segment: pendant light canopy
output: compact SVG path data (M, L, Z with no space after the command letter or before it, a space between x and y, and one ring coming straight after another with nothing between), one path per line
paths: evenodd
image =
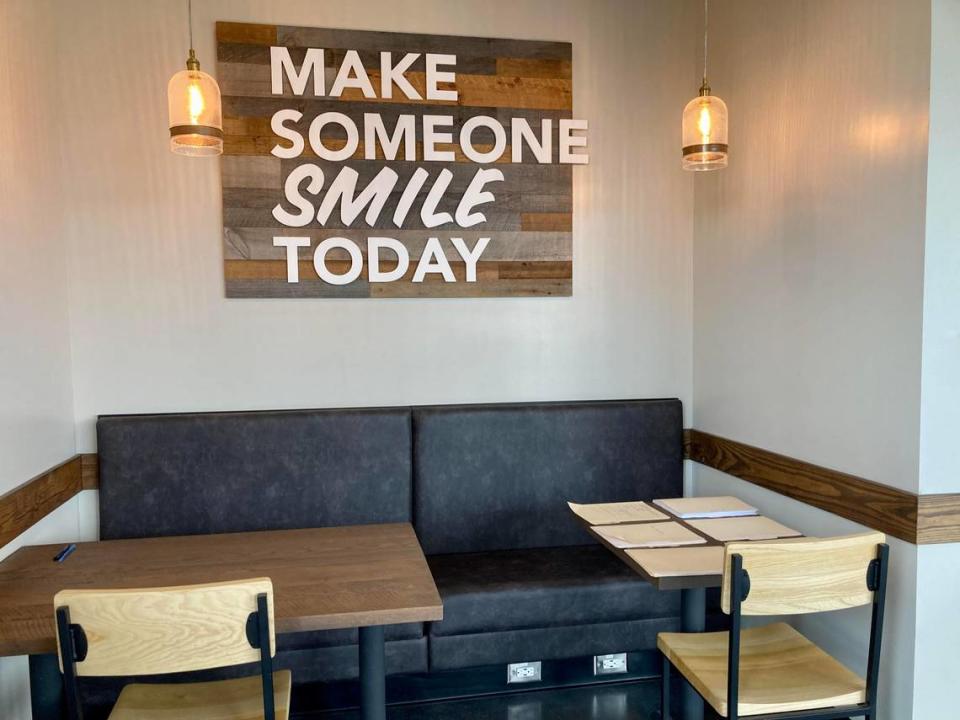
M728 158L728 114L726 105L722 99L712 95L707 79L708 22L708 0L704 0L704 65L703 78L698 96L689 102L684 109L682 120L682 137L683 169L694 171L706 171L720 169L727 166Z
M178 71L171 79L168 85L168 101L170 140L170 148L173 153L190 156L211 156L223 154L223 142L221 102L220 90L214 78L201 70L193 48L192 31L192 1L188 0L190 48L185 70Z

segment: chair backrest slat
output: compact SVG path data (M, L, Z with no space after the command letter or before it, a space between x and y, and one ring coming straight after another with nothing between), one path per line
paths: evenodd
M210 669L260 661L260 650L251 645L247 635L247 622L250 614L257 612L257 595L266 594L269 618L270 656L275 655L275 638L272 582L266 578L200 585L144 589L98 590L63 590L54 597L54 608L69 607L70 623L81 626L87 640L87 656L76 664L76 675L81 676L115 676L159 674Z
M726 545L722 594L722 610L730 614L731 557L735 554L742 556L743 569L749 574L749 593L740 608L743 615L770 615L815 613L867 605L873 601L873 591L869 589L867 575L871 561L877 558L878 546L886 541L882 533L870 532L861 534L821 539L811 538L757 542L737 542Z

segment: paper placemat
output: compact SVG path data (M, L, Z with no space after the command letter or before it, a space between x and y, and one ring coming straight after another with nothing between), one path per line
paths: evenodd
M593 526L592 529L602 536L605 540L615 547L622 549L629 548L650 548L705 544L705 539L677 522L669 521L636 524L604 526Z
M692 547L645 549L626 549L627 555L637 562L651 577L666 577L712 575L719 575L723 573L724 546L708 546L706 547Z
M732 517L758 515L756 508L735 497L729 496L716 496L714 497L685 497L653 500L654 504L667 510L682 519Z
M781 538L796 537L803 534L764 516L742 517L693 520L688 521L689 525L719 541L724 542L743 540L764 540Z
M568 502L570 509L579 516L592 525L608 525L632 522L644 522L669 520L668 516L642 501L634 501L634 502L583 504Z

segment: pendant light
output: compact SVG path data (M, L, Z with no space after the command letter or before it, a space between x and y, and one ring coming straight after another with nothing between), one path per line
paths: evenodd
M708 20L708 0L704 0L704 66L702 83L697 97L690 101L683 110L682 125L682 135L683 169L694 171L707 171L721 169L728 165L728 114L726 105L720 97L713 96L707 78Z
M177 154L192 156L211 156L223 154L223 140L220 90L214 78L200 70L200 65L193 48L192 23L192 0L188 0L188 16L190 48L185 70L178 71L171 79L168 85L168 102L171 151Z

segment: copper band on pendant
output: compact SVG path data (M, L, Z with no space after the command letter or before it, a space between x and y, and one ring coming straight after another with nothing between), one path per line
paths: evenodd
M170 128L170 136L174 137L182 135L203 135L223 139L223 131L218 128L210 126L194 125L179 125Z
M728 144L724 143L712 143L710 144L704 144L685 146L682 150L683 156L685 156L697 153L728 153Z

